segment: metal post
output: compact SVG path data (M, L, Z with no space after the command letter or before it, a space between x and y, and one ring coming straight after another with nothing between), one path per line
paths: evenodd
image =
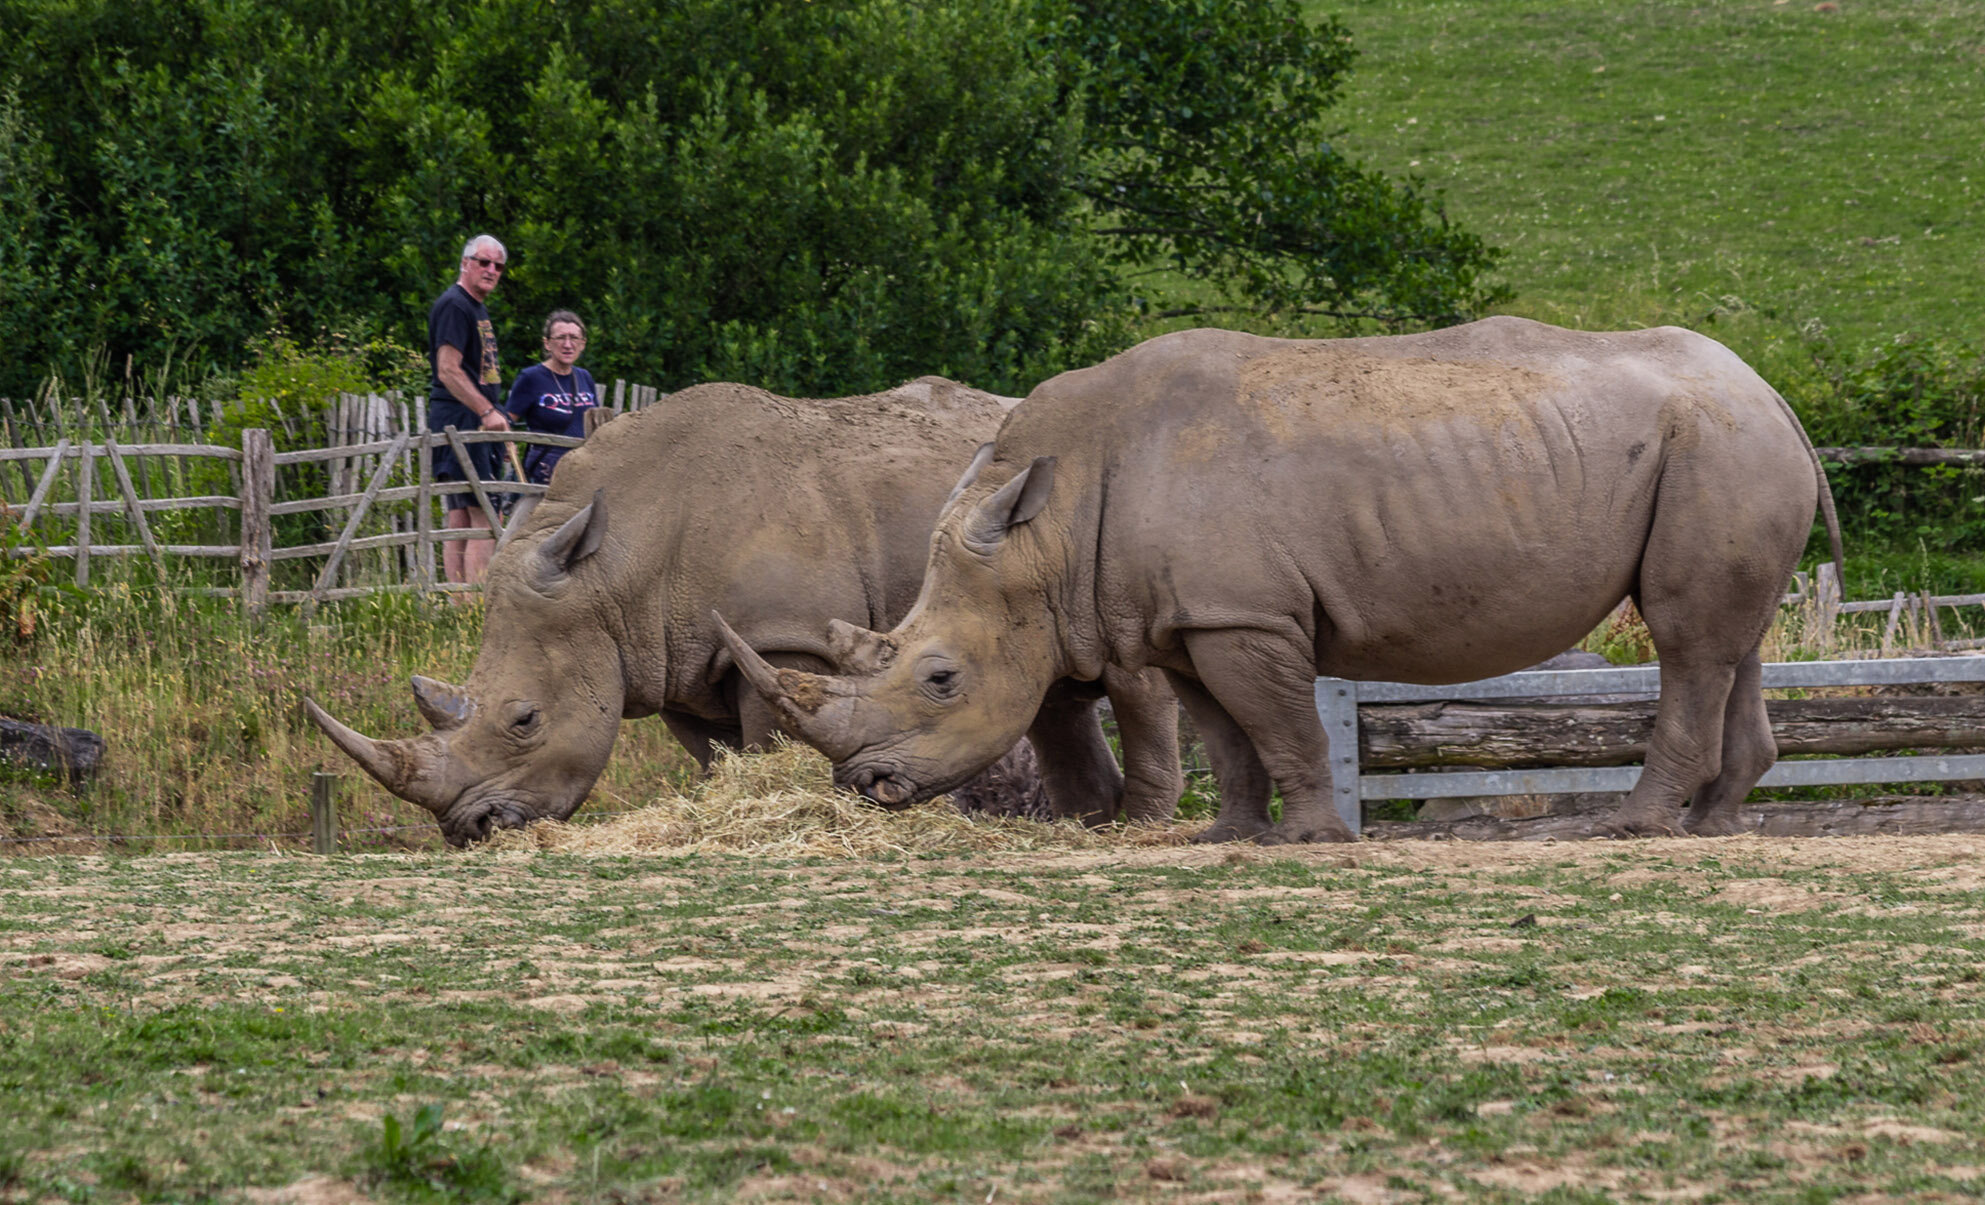
M310 805L313 852L321 855L334 853L337 842L337 831L335 807L335 788L338 776L318 770L312 774Z
M1318 678L1315 687L1316 706L1327 740L1333 803L1348 829L1355 835L1362 832L1362 805L1360 791L1359 735L1357 713L1357 683L1333 678Z

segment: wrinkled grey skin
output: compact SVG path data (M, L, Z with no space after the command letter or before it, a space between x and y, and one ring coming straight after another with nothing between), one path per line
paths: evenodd
M1312 693L1316 675L1445 684L1511 672L1576 644L1626 595L1635 598L1661 655L1662 690L1644 774L1611 823L1616 834L1669 832L1686 797L1690 831L1733 832L1739 803L1776 757L1761 695L1759 649L1826 490L1818 460L1788 405L1725 347L1679 328L1602 335L1499 317L1430 334L1349 340L1285 341L1206 329L1168 335L1041 385L1007 419L992 456L939 519L920 598L895 630L841 637L870 667L817 678L749 671L794 727L836 761L839 780L875 797L904 802L942 791L995 756L1058 677L1161 666L1206 739L1223 806L1205 840L1333 841L1353 838L1331 805L1331 768ZM1283 819L1270 822L1271 787L1284 799Z
M883 395L800 402L739 385L701 385L607 424L562 460L540 505L488 568L483 647L465 685L414 678L415 702L434 731L408 740L371 740L305 703L318 725L386 789L433 812L449 842L460 845L539 818L566 819L581 805L607 763L620 720L657 714L707 770L716 746L763 747L778 726L775 712L741 682L711 615L729 614L751 649L774 665L824 671L837 663L819 628L825 615L865 628L886 627L904 614L917 593L929 531L958 472L1006 415L998 398L927 377ZM1089 682L1057 682L1018 730L1032 734L1052 808L1094 824L1118 817L1169 817L1180 792L1175 705L1158 676L1110 671ZM1122 734L1128 779L1117 770L1095 712L1107 684Z

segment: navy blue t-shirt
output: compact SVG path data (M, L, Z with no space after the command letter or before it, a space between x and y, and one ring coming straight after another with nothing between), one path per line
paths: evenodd
M584 413L599 404L595 382L586 368L575 366L569 375L557 375L540 363L524 369L515 380L504 408L513 422L521 422L526 430L539 433L584 438ZM557 462L568 449L530 446L525 458L526 476L538 483L547 483Z
M457 283L444 292L431 307L429 323L430 401L452 401L453 397L439 379L437 363L438 348L444 344L461 350L461 367L492 405L500 404L503 398L497 343L487 308Z

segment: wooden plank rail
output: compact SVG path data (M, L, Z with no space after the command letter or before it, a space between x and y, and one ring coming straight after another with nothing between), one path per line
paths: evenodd
M1455 751L1437 763L1470 768L1429 771L1424 754L1402 752L1398 712L1393 712L1390 755L1414 766L1395 772L1365 774L1366 713L1376 704L1522 699L1539 703L1538 714L1568 710L1548 702L1554 698L1652 692L1659 687L1658 666L1582 670L1526 671L1474 682L1434 686L1319 678L1314 686L1317 711L1329 743L1333 799L1339 815L1355 833L1363 824L1363 801L1627 791L1640 775L1633 733L1626 729L1558 731L1554 753L1496 753L1494 736L1481 738L1487 749ZM1978 720L1985 698L1960 696L1952 699L1913 699L1895 733L1878 734L1879 700L1833 700L1834 708L1767 703L1775 734L1782 732L1807 747L1782 749L1785 754L1939 748L1968 750L1982 743ZM1770 690L1985 682L1985 656L1765 663L1762 686ZM1852 756L1777 762L1759 784L1764 787L1985 779L1985 753L1958 753L1878 758ZM1456 742L1453 734L1432 733L1417 743L1424 747ZM1642 733L1652 729L1651 704L1640 698L1629 703L1649 708L1638 722ZM1815 736L1814 724L1838 724L1846 716L1842 730ZM1574 709L1593 713L1599 706L1579 703ZM1521 763L1495 767L1499 757ZM1855 720L1852 704L1867 705Z
M277 450L270 430L245 428L239 447L213 442L208 432L238 419L220 404L188 397L95 399L87 403L0 400L0 516L36 544L12 550L15 556L40 555L72 561L76 583L87 586L101 565L142 555L152 563L162 586L187 594L241 598L252 611L273 603L318 602L382 592L456 592L475 588L438 580L436 548L449 543L492 537L481 529L445 529L433 513L438 500L469 493L503 540L515 534L547 486L507 480L432 481L431 456L436 446L453 446L464 464L466 446L484 442L572 449L584 440L525 432L427 431L423 407L377 394L338 396L323 412L328 446ZM174 565L237 560L240 585L174 577ZM649 387L616 380L615 393L631 410L655 405L668 395ZM311 496L280 495L300 474L314 473ZM301 431L300 415L277 409L283 436ZM309 581L275 580L310 560ZM224 474L235 492L199 491L195 482L217 484ZM194 531L180 517L168 528L156 528L159 515L193 517ZM324 537L297 539L299 528L323 530Z

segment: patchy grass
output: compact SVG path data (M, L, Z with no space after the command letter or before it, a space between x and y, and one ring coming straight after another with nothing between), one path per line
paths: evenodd
M1985 1108L1972 1088L1985 1038L1979 966L1985 838L1661 841L1571 847L1405 843L1323 850L1160 848L857 858L582 856L533 852L302 858L251 854L12 860L0 867L0 1070L10 1121L0 1129L0 1199L928 1201L1415 1199L1958 1200L1985 1190Z

